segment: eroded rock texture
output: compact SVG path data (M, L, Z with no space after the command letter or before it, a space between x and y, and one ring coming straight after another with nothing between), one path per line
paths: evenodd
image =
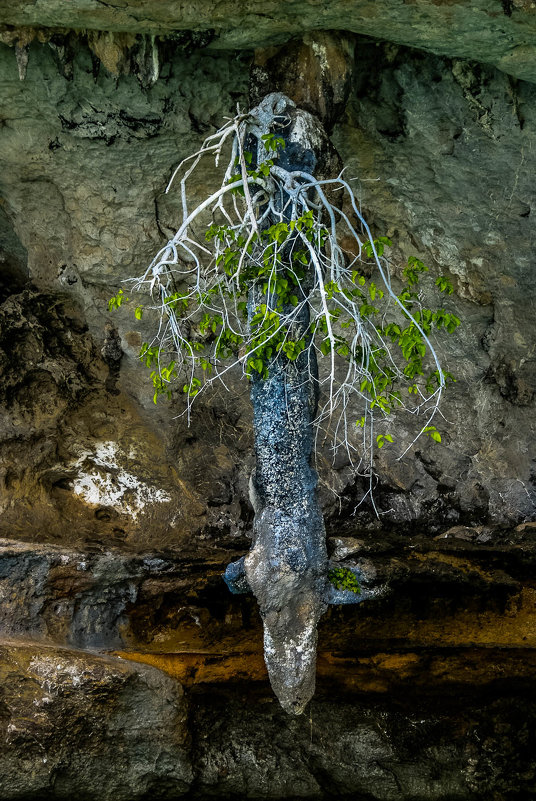
M432 543L423 538L376 537L368 541L339 537L329 541L331 555L345 565L359 565L371 582L389 589L362 607L331 608L320 628L317 691L307 715L291 719L280 707L269 686L262 654L262 628L254 598L230 595L220 579L224 562L200 566L178 554L155 552L133 557L116 550L88 551L2 541L0 552L1 629L7 641L0 649L2 747L0 753L2 798L47 798L142 799L150 792L157 798L300 798L448 799L527 798L535 791L533 766L535 637L534 526L524 526L497 539L487 530L456 527ZM88 653L89 646L114 652L106 657Z
M401 4L373 5L325 3L307 15L301 2L266 7L262 18L233 3L204 16L194 4L171 22L165 4L15 4L1 11L3 22L34 27L5 29L1 48L0 362L1 386L0 468L2 633L13 645L3 648L0 791L5 799L190 797L434 799L524 799L534 796L534 524L534 187L536 115L531 7L514 3ZM247 387L232 380L185 424L180 399L156 406L136 354L150 331L150 320L137 321L125 306L109 315L106 301L130 274L138 273L176 226L178 194L162 194L173 167L248 96L249 67L255 77L252 97L270 87L318 104L321 67L343 53L323 109L373 231L392 236L394 269L412 254L454 281L455 293L448 302L464 324L443 348L444 361L458 379L446 397L441 446L423 440L399 463L395 458L412 439L417 423L404 423L376 461L379 522L362 498L367 487L344 460L321 448L317 467L332 559L360 568L378 594L357 607L331 608L320 628L317 693L309 716L289 722L271 696L262 659L262 626L252 598L230 595L220 578L226 564L248 551L252 517L248 496L253 440ZM331 59L332 37L285 43L308 27L340 29ZM290 80L276 70L280 45L299 62ZM201 197L213 183L208 164L196 189ZM392 40L391 44L349 36L348 30ZM310 72L316 77L305 92L302 77ZM328 61L312 62L313 49Z
M139 32L144 35L175 36L179 42L201 36L216 49L241 49L280 44L307 31L326 30L342 30L413 46L444 55L476 59L496 65L510 74L528 80L535 80L535 8L532 0L454 0L450 2L427 0L415 3L387 0L358 0L350 4L344 0L319 3L315 0L271 0L260 7L255 0L247 0L239 5L232 0L217 3L201 0L185 3L178 9L171 0L155 4L149 0L130 0L122 5L91 0L72 0L67 4L59 0L49 0L37 6L30 0L24 0L0 11L0 21L12 26L26 26L20 34L22 44L32 35L31 26L61 27L116 32ZM108 36L101 45L114 45L113 37Z
M6 642L0 647L1 717L0 791L3 798L74 798L131 799L147 793L157 793L162 797L177 797L184 794L191 781L192 771L186 747L185 708L181 686L152 667L136 667L117 659L69 650Z

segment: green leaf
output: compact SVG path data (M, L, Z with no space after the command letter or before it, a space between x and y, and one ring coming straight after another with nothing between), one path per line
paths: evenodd
M328 571L328 580L337 590L345 590L360 594L361 590L359 583L353 571L352 571L347 568L342 567L338 568L333 568Z
M436 279L435 284L441 292L447 292L449 295L453 293L453 286L449 278L445 276L441 276Z
M441 436L434 425L424 427L421 432L428 436L435 441L441 443Z

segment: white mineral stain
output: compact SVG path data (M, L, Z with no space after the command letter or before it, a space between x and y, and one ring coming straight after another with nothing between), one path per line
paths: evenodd
M92 460L95 464L111 468L118 468L117 457L118 447L116 443L112 441L98 443L96 444L95 453L92 457Z
M149 485L120 466L118 459L120 449L114 441L97 443L94 454L85 454L72 465L80 468L82 463L91 462L97 469L82 470L73 481L73 491L87 503L94 505L111 507L120 513L129 515L135 519L147 504L170 502L171 498L165 491Z
M327 56L327 50L326 46L318 42L312 41L312 47L313 51L320 63L322 74L328 74L329 64Z
M38 677L45 692L45 696L42 700L43 703L50 703L52 696L57 695L57 691L61 684L69 683L74 687L78 687L91 674L85 666L61 661L55 656L39 656L31 659L29 669L33 673Z

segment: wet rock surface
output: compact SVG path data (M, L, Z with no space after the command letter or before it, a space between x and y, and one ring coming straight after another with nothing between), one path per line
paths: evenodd
M231 684L198 688L185 697L178 683L155 668L128 663L121 659L28 643L4 642L0 645L1 707L0 788L4 799L64 799L73 797L96 800L158 798L305 798L442 799L529 798L534 788L531 745L535 710L526 697L527 682L513 682L503 690L498 682L482 683L478 690L461 679L442 688L441 694L424 693L420 685L391 686L388 696L366 687L341 694L323 681L306 717L288 719L265 685Z
M186 454L178 452L183 443L162 442L155 429L155 424L117 388L122 354L116 328L108 322L97 336L92 337L78 303L67 294L43 293L31 288L9 297L0 308L1 439L2 457L0 472L2 477L0 533L26 540L113 545L122 543L135 549L149 547L158 528L160 545L178 544L197 530L199 537L212 523L224 539L233 525L229 542L243 543L240 498L235 497L237 439L226 437L233 450L225 444L223 431L236 435L237 429L219 421L217 408L211 409L196 431L186 432L191 445ZM201 461L202 430L207 430L215 445L210 467ZM173 463L185 465L189 479L180 479ZM247 423L237 430L247 443L251 425ZM223 504L227 514L222 521L219 510Z
M522 693L496 698L484 692L475 698L457 687L450 699L428 698L406 692L404 699L392 695L389 701L369 695L366 699L356 696L338 702L334 697L312 701L309 719L285 720L268 700L239 697L213 693L196 703L194 715L200 735L198 743L199 789L193 798L217 797L224 787L225 797L342 799L418 799L424 801L489 798L492 792L498 799L532 797L534 782L532 770L527 768L533 731L526 718L534 713L533 704L525 705ZM202 736L215 712L219 722L209 736ZM255 739L244 737L244 731L256 731ZM224 709L232 714L224 716L216 712ZM493 754L502 752L498 761Z
M316 696L301 718L288 718L272 695L262 657L262 625L253 597L229 595L219 575L226 562L198 565L175 554L154 552L143 557L118 551L89 554L61 548L3 541L0 556L2 610L0 658L3 738L0 747L0 779L3 798L70 798L145 798L148 791L158 798L299 798L447 799L528 798L536 790L532 745L536 723L534 698L536 608L534 527L505 534L466 528L447 531L432 545L421 537L403 541L388 533L366 540L336 538L328 544L341 565L359 565L383 590L383 594L356 607L332 607L320 627ZM112 652L107 657L87 651L91 647ZM34 764L31 782L21 768Z
M1 624L4 637L28 637L67 646L122 650L135 654L180 655L189 653L210 656L214 665L240 654L262 654L260 618L252 595L230 595L222 578L230 552L183 554L179 548L135 554L116 548L77 549L0 540L0 589L2 596ZM480 530L465 529L460 532L474 540L459 538L459 531L430 543L425 537L402 538L384 533L356 541L358 550L346 558L333 560L332 564L358 568L376 595L357 606L331 606L320 626L319 652L335 654L343 660L357 654L430 647L534 648L535 591L533 574L536 549L534 530L485 533L487 543L479 543ZM328 542L335 549L340 538ZM254 659L252 675L258 670Z

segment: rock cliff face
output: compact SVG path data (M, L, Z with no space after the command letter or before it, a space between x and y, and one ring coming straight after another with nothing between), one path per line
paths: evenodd
M130 0L120 3L106 3L99 0L47 0L36 5L32 0L22 1L3 11L1 21L13 26L86 29L124 34L140 33L146 36L170 35L179 39L192 33L203 38L211 48L231 50L248 49L282 43L305 32L321 30L341 30L412 46L443 55L475 59L495 65L518 78L535 81L536 9L532 0L423 0L409 3L402 0L332 0L269 0L261 7L253 0L237 3L232 0L192 0L177 7L173 0L165 0L156 4L148 0Z
M0 579L1 605L0 790L1 798L208 798L525 799L535 794L534 709L536 466L534 460L535 327L534 242L536 131L535 12L530 3L304 3L238 4L185 4L181 17L166 3L49 2L0 8L1 153L0 273ZM362 498L367 489L350 465L321 448L318 465L330 556L348 565L358 565L383 594L355 608L332 608L319 633L318 692L309 716L289 722L271 698L262 659L262 626L252 599L228 595L220 573L248 549L252 517L247 488L252 466L252 427L247 386L233 380L197 409L188 428L179 399L153 407L152 389L136 356L149 328L123 307L109 315L106 301L129 275L139 273L176 224L178 195L163 193L172 170L224 118L270 89L290 92L293 84L302 104L332 119L332 136L375 234L391 236L394 269L412 254L454 282L450 305L464 324L442 349L447 368L458 378L445 397L442 445L420 441L400 463L395 460L416 433L410 424L378 455L376 496L380 521ZM213 179L208 166L196 191L203 196Z

